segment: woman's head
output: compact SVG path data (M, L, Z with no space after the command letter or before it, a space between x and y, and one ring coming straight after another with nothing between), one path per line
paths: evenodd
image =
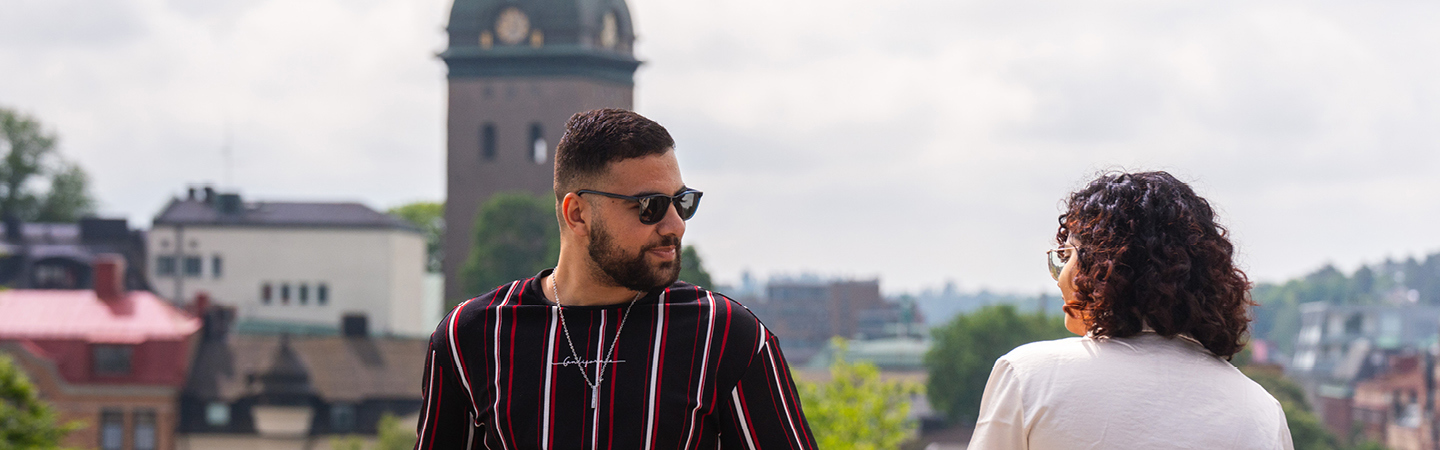
M1125 337L1138 333L1147 325L1165 337L1183 333L1195 338L1214 354L1227 358L1241 350L1249 321L1247 291L1250 284L1245 274L1233 265L1234 249L1209 203L1189 187L1166 172L1106 173L1068 197L1056 237L1062 247L1074 247L1059 282L1065 295L1065 313L1082 320L1087 330L1096 336Z

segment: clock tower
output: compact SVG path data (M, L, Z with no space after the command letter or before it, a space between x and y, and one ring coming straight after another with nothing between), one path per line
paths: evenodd
M625 0L454 0L448 25L449 45L439 56L448 65L447 179L444 250L445 298L448 303L464 299L458 272L469 256L476 212L496 192L523 191L549 198L553 197L553 153L567 119L575 113L601 107L633 109L633 75L640 63L631 53L635 35Z

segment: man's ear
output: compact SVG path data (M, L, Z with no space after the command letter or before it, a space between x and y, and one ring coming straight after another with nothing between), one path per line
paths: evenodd
M590 230L588 224L592 210L591 206L577 193L572 192L567 194L562 198L560 207L562 223L569 231L577 236L588 236Z

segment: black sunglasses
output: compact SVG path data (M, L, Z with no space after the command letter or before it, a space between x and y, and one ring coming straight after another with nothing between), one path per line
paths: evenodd
M675 195L659 194L654 194L639 196L631 196L605 192L584 189L576 191L577 194L595 194L618 199L633 201L639 204L639 219L642 224L652 225L662 221L669 210L669 206L673 203L679 216L683 220L688 220L694 215L703 192L687 188Z

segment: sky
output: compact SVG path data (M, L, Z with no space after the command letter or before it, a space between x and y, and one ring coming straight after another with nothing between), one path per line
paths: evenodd
M962 289L1056 294L1043 261L1064 196L1105 170L1167 170L1189 183L1214 204L1240 250L1239 263L1256 281L1282 281L1332 263L1343 269L1440 250L1440 75L1440 5L1433 2L1247 1L811 0L702 2L629 0L637 34L636 110L666 126L674 136L686 183L707 193L686 234L718 281L734 283L745 270L759 278L807 273L830 277L879 278L886 293L915 291L953 281ZM143 225L188 185L208 182L258 200L360 201L378 209L444 197L445 66L434 55L444 47L447 0L0 0L0 105L33 115L60 136L59 152L88 170L102 213Z

